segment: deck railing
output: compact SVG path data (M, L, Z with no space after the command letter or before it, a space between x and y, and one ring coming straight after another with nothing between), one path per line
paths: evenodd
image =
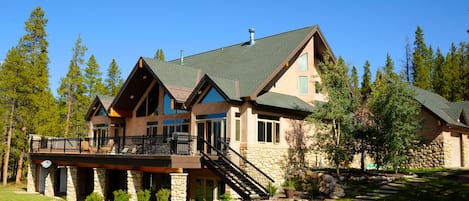
M42 138L35 138L30 140L30 153L61 153L114 154L162 154L167 155L171 154L178 155L192 155L196 136L192 136L186 133L178 133L170 138L158 135L156 136L148 136L144 135L140 136L113 137L95 138L58 138L54 137Z

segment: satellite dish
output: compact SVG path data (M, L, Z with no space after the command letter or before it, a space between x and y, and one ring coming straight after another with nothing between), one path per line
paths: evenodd
M49 168L52 164L53 163L49 160L43 160L45 161L41 162L41 166L45 168Z

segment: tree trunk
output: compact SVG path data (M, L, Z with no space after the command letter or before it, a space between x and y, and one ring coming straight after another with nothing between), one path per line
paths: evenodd
M15 102L17 101L13 101L11 108L9 119L9 122L7 136L7 145L4 156L3 169L3 176L2 180L3 186L6 186L7 184L8 172L9 158L11 147L11 142L13 126L13 117L15 110Z
M21 182L21 178L23 177L23 169L24 155L24 151L21 151L20 158L19 156L18 163L18 169L16 171L16 179L15 183L18 184L22 183Z
M364 174L366 171L365 164L365 160L366 152L364 148L362 148L361 153L361 170Z
M68 111L67 110L66 121L64 137L68 137L70 125L71 118L72 104L73 98L70 94L69 96Z

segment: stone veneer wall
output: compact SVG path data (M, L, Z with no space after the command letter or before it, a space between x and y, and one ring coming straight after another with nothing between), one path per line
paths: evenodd
M429 143L426 143L417 149L414 150L410 150L410 156L408 161L405 167L412 168L438 168L446 166L445 161L449 161L449 153L451 153L451 146L448 146L448 142L444 140L434 140Z
M51 197L55 196L54 194L54 190L55 166L52 166L46 169L46 171L45 184L44 195L47 196Z
M138 190L142 189L142 181L143 173L140 171L131 170L127 170L127 183L128 193L131 195L130 200L131 201L137 201L137 194Z
M186 201L187 199L187 181L188 173L170 173L171 183L171 201Z
M36 186L35 179L37 176L36 168L36 164L32 162L31 161L28 167L27 178L27 192L31 193L33 192L37 192Z
M78 183L77 178L77 167L73 166L67 166L67 201L76 201L77 199L77 195L76 191Z
M98 193L102 196L104 196L105 181L106 175L106 170L101 168L93 168L94 176L94 187L93 192L97 192Z

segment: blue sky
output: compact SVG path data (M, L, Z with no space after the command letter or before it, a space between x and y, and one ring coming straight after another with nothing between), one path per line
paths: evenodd
M202 1L145 1L141 0L129 1L104 0L56 1L22 0L24 1L1 1L0 6L0 61L4 59L8 50L17 44L20 37L25 34L24 23L28 18L31 11L37 6L42 7L49 21L46 28L48 33L50 81L51 89L55 94L61 78L66 74L72 54L71 50L79 33L88 49L85 60L94 53L104 75L112 59L115 58L122 71L122 75L125 79L140 56L152 57L158 48L163 48L167 60L178 58L181 49L186 56L249 40L248 27L255 27L257 38L318 24L336 56L342 56L348 64L357 66L361 77L363 64L367 59L371 63L373 75L377 69L384 65L387 52L391 55L395 63L396 72L400 70L404 60L406 37L412 43L414 39L414 33L418 24L423 28L426 43L446 53L452 43L469 42L469 1L458 0L452 1L420 0L368 1L341 1L337 0L323 1L306 0L302 1L218 1L214 0Z

